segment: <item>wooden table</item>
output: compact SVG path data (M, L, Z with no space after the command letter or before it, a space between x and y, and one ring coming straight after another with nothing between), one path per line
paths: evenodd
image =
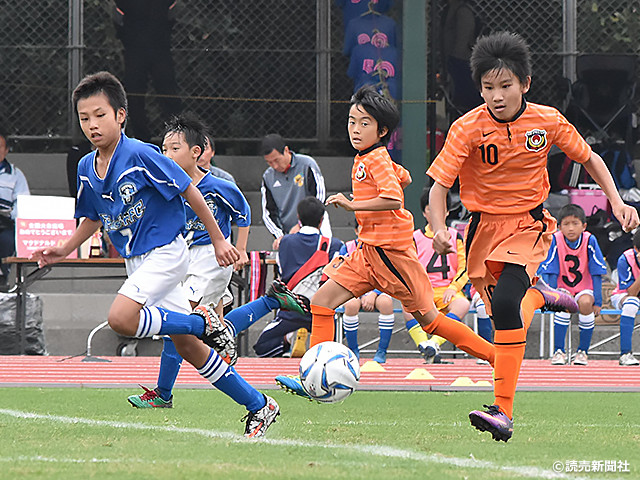
M10 257L2 259L4 264L16 265L16 278L15 285L8 293L16 293L16 316L15 321L16 329L19 333L20 343L20 354L24 354L26 341L25 334L26 306L28 288L38 280L63 280L75 278L68 276L45 277L54 269L61 267L88 268L111 268L122 271L112 275L101 275L82 277L83 280L110 279L126 279L124 268L124 259L120 258L65 259L55 264L39 268L36 261L19 257Z

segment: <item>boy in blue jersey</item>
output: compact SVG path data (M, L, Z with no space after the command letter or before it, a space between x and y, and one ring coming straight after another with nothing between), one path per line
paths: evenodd
M117 334L144 339L156 335L171 335L179 354L193 365L204 378L248 410L245 436L252 437L262 436L280 413L276 402L253 388L222 360L216 352L197 338L211 344L223 331L213 310L199 305L193 315L184 290L179 284L187 272L188 264L187 244L181 234L185 221L184 206L180 196L184 197L205 225L215 249L217 261L222 266L231 265L239 259L238 251L226 241L204 199L187 174L175 163L160 153L157 147L126 137L122 131L127 113L126 93L118 79L107 71L86 76L74 90L72 98L82 131L97 149L81 159L78 168L78 191L75 217L82 219L75 233L61 246L49 247L35 251L32 256L41 267L62 260L85 241L103 224L116 250L124 257L128 277L118 292L108 314L109 325Z
M621 310L620 321L620 344L621 354L618 363L623 366L639 366L640 362L633 354L632 345L632 338L636 317L640 308L640 229L633 234L633 247L623 252L617 261L618 283L611 296L611 302L614 308Z
M235 263L235 268L242 268L248 261L246 247L251 220L250 208L243 194L235 184L214 176L206 169L197 165L207 142L206 126L196 117L189 113L173 118L166 124L162 148L163 153L178 164L190 177L193 185L201 192L224 237L229 240L232 221L238 224L237 247L241 257ZM219 266L215 258L215 252L205 226L186 201L186 221L183 233L189 247L189 265L183 284L187 289L188 298L192 308L202 304L216 305L217 315L222 316L222 297L231 279L233 266ZM172 391L183 360L169 337L165 336L157 387L152 390L144 387L144 394L128 396L128 400L132 406L140 408L173 408ZM227 363L234 365L237 358L234 337L226 329L212 346ZM273 303L280 307L279 299L275 298ZM281 299L288 294L283 291Z
M251 220L250 208L244 196L235 184L215 177L197 164L207 144L206 126L194 115L187 114L172 118L166 125L162 149L163 153L178 164L190 177L194 186L201 192L225 239L230 239L232 220L238 225L238 236L236 244L240 257L234 266L220 266L216 260L214 249L204 223L197 216L189 203L185 201L186 219L183 234L189 247L189 264L186 276L182 283L186 289L191 308L206 304L214 305L217 316L222 317L222 297L231 279L234 267L241 268L248 262L246 247ZM157 388L152 390L146 389L142 395L132 395L127 400L135 407L172 407L172 392L182 361L170 337L165 336ZM214 345L215 349L227 363L234 365L236 356L234 339L229 335L222 346Z
M602 275L607 273L606 264L596 238L586 231L586 214L580 206L569 203L561 209L558 216L559 230L554 234L547 258L539 267L539 273L548 284L555 288L561 288L573 295L579 307L579 318L580 340L574 361L574 365L588 365L587 355L590 345L595 323L595 315L599 315L602 304ZM565 340L570 321L570 313L557 311L554 315L554 333L555 343L554 354L551 361L552 365L564 365L568 361L565 351Z

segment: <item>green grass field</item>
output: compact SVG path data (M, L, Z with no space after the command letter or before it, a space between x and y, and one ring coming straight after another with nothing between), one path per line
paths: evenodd
M198 479L202 478L251 479L350 478L354 479L599 478L638 478L640 474L640 412L637 393L588 393L522 392L517 395L515 435L507 444L494 442L488 433L479 433L469 425L467 413L491 399L490 394L474 392L443 393L429 392L358 392L342 404L320 406L275 390L272 395L280 403L282 414L262 440L243 439L243 409L214 390L177 390L173 409L136 410L125 401L130 389L58 389L6 388L0 390L0 479ZM553 462L608 461L628 461L630 473L614 472L554 474Z

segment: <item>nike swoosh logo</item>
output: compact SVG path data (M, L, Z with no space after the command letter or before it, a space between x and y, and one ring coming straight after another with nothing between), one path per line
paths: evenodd
M491 131L487 133L483 133L482 136L485 137L495 132L495 130L493 131Z
M519 254L516 252L512 252L509 250L507 250L507 254L515 255Z
M558 293L550 291L546 291L545 294L553 296L556 301L560 299L560 295Z

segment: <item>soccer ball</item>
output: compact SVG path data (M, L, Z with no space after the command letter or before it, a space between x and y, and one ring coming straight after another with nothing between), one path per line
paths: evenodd
M307 393L315 400L325 403L332 403L342 401L354 392L358 384L360 374L359 363L354 353L347 346L336 342L328 341L316 345L307 351L301 360L299 369L300 379Z

